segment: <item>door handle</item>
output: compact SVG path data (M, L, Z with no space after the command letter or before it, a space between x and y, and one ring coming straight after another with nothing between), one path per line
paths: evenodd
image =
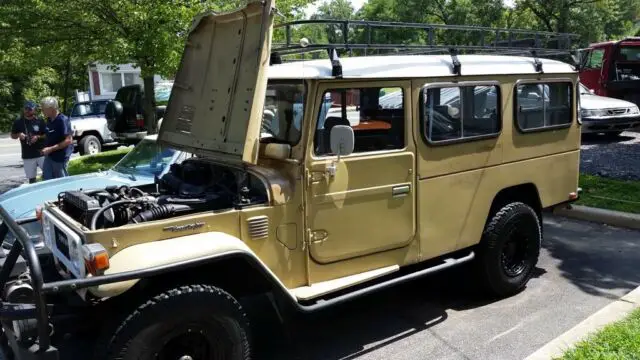
M410 193L410 185L403 185L401 186L396 186L392 188L392 196L395 197L401 197L405 196Z

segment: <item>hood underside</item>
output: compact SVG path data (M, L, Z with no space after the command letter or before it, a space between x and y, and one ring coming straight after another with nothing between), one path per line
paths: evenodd
M252 2L237 11L217 14L209 13L199 15L195 20L188 36L180 67L177 72L158 139L161 144L207 157L221 158L229 161L256 164L258 156L260 129L265 98L273 25L274 0L267 0L263 2Z

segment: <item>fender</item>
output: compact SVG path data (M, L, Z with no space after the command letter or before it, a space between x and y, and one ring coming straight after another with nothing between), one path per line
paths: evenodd
M103 276L116 276L123 273L142 272L140 278L117 282L112 282L90 287L88 290L94 295L100 297L111 297L119 295L125 292L135 285L144 275L150 271L154 273L153 269L161 269L165 271L178 270L193 266L209 263L232 256L238 256L249 257L252 263L265 273L277 285L295 301L294 297L279 279L275 275L255 254L242 240L222 232L208 232L130 246L114 254L110 259L110 266ZM93 278L99 279L100 275Z

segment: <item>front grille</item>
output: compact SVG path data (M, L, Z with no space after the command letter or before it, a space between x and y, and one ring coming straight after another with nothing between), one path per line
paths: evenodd
M607 111L609 115L619 115L627 113L630 110L628 109L610 109Z

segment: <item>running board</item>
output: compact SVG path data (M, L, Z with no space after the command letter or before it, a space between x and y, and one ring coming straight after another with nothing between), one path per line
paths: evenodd
M362 273L322 282L316 283L309 286L302 286L289 291L296 297L298 301L306 301L338 291L356 285L390 274L399 270L401 268L397 265L376 269Z
M314 303L309 305L304 305L296 302L296 308L300 311L306 313L314 312L338 304L347 302L368 294L413 280L418 278L444 270L469 262L475 258L475 253L471 252L462 258L448 258L443 260L443 263L418 271L402 276L379 283L351 292L332 298L326 300L321 299Z

